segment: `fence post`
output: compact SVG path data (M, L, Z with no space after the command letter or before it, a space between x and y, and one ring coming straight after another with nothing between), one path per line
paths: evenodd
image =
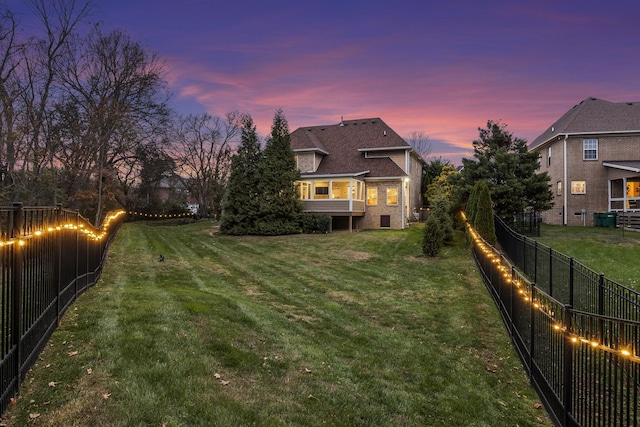
M563 401L564 415L563 426L568 426L570 421L570 417L572 406L573 395L572 391L573 373L573 344L570 335L572 320L572 306L568 303L565 307L564 329L565 328L563 349L564 353L563 380Z
M62 235L63 231L62 226L56 234L56 262L55 266L56 270L55 272L56 290L56 312L58 324L60 323L61 317L60 319L61 306L60 302L61 294L62 272ZM61 222L62 204L57 204L56 209L55 222L55 226L57 227L61 226Z
M534 241L534 282L537 283L538 283L538 279L537 275L538 271L537 266L537 262L538 256L537 258L538 246L538 240Z
M572 256L570 259L570 264L569 291L569 304L572 308L574 305L574 259Z
M533 365L534 361L535 341L535 307L534 303L536 296L536 287L535 283L531 283L531 289L530 312L530 338L529 361L529 380L532 381Z
M549 278L548 276L549 284L549 293L553 298L553 291L552 293L553 287L553 249L549 247Z
M80 217L79 210L76 210L75 228L76 244L76 252L75 257L76 255L75 269L74 294L74 301L78 294L78 286L80 266L79 265L80 259L79 255L80 247L79 249L80 241L79 237L80 235L79 227L80 223Z
M16 394L19 393L21 380L20 374L22 362L22 347L21 343L22 333L21 329L22 311L22 278L23 268L22 261L23 257L20 243L12 245L13 252L12 267L12 294L13 299L12 304L12 344L15 348L15 370L14 377L16 380ZM22 236L23 218L23 204L20 202L13 202L13 215L11 227L10 238L14 239L18 239Z

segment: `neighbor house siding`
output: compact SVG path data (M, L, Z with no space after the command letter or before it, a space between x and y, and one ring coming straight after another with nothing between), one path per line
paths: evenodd
M564 182L564 137L560 137L556 140L542 147L538 151L541 155L541 165L540 172L545 172L549 175L556 208L544 213L544 222L551 224L563 224L562 208L566 191L567 211L567 225L583 225L582 209L586 211L585 225L593 225L593 213L607 211L609 198L608 180L617 177L629 176L629 172L623 172L614 175L603 166L604 161L634 160L640 158L640 136L609 136L589 135L588 137L578 136L568 136L566 145L567 153L567 182ZM597 160L583 160L583 142L585 138L594 138L598 140L598 151ZM571 194L571 181L586 181L586 194ZM562 182L562 195L557 194L557 181ZM551 147L551 165L547 161L547 147Z
M403 190L402 179L396 179L392 180L378 180L367 182L367 187L374 187L378 188L378 205L369 205L365 206L366 214L361 221L361 228L366 229L375 229L380 228L380 216L389 214L391 222L390 228L395 229L399 229L403 227L403 208L402 204ZM390 187L398 187L398 205L387 205L387 189Z
M411 212L418 212L422 206L422 197L421 193L422 177L422 164L419 157L416 155L410 155L410 168L409 175L410 179L409 184L409 208Z

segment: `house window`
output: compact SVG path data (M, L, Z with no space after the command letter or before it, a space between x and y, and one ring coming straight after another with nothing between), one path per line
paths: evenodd
M553 148L549 147L547 149L547 166L550 166L551 164L551 157L552 149Z
M298 182L297 185L299 190L300 198L304 200L312 199L311 198L311 183L309 182Z
M387 205L397 205L398 203L398 188L396 187L388 187L387 190Z
M383 228L390 228L391 224L391 222L390 215L381 215L380 218L380 227Z
M377 205L378 201L378 189L376 188L367 188L367 205Z
M598 139L583 139L583 160L597 160L598 156Z
M571 181L571 194L586 194L586 181Z
M557 181L557 195L562 195L562 181Z
M332 187L331 191L332 195L331 199L348 199L349 197L350 181L332 181Z

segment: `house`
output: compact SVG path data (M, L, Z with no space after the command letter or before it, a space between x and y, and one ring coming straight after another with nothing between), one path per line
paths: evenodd
M296 184L306 212L331 215L333 229L404 229L422 206L421 187L423 160L404 139L379 118L369 118L356 120L342 120L337 124L322 126L301 127L291 133L291 144L301 176Z
M590 97L570 109L529 145L529 151L538 151L540 158L540 172L548 172L555 197L555 206L553 210L543 213L543 221L552 224L575 225L594 225L594 213L609 212L627 213L640 212L640 102L624 102L616 103Z

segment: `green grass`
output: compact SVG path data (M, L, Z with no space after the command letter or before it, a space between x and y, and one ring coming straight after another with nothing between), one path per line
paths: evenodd
M604 273L606 277L627 286L640 291L640 237L640 233L618 228L596 227L570 227L543 225L541 229L541 236L537 240L559 252L572 257L577 261L599 273Z
M462 235L436 259L421 257L421 229L272 237L234 237L217 235L209 222L188 225L124 224L109 253L108 262L99 283L72 305L24 383L17 403L5 413L5 425L83 426L88 425L131 426L516 426L551 425L515 354L496 309L478 275ZM156 261L161 252L166 261Z

